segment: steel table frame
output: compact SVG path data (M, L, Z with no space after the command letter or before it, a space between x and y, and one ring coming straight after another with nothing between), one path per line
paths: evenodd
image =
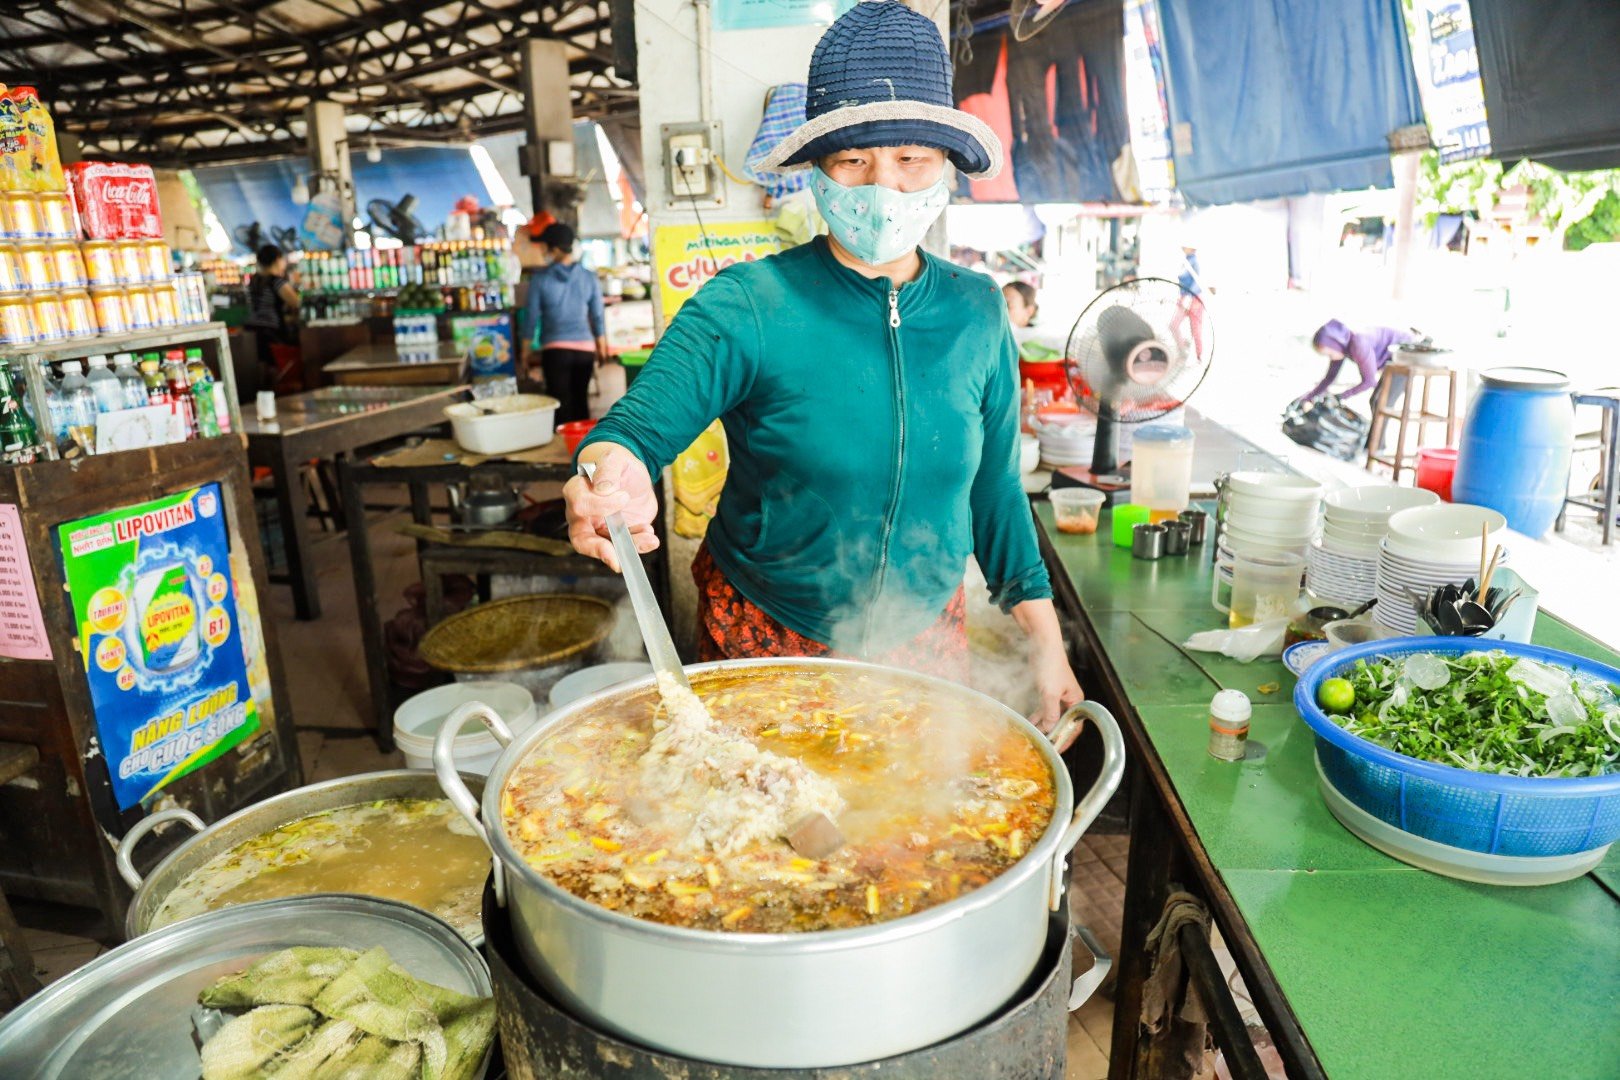
M273 584L291 584L296 618L309 621L321 617L319 590L310 546L309 503L299 476L300 465L313 459L340 459L375 445L443 422L443 410L464 389L455 385L438 388L351 388L372 396L399 393L399 400L384 407L332 417L286 431L279 430L280 421L259 421L255 415L244 418L249 464L270 468L285 542L288 574L271 578ZM278 399L278 411L291 418L302 403L316 404L336 399L331 388ZM341 501L341 506L363 514L360 504Z
M344 506L363 507L364 488L369 485L405 485L410 492L411 520L420 525L432 525L431 487L466 482L474 475L495 475L514 486L547 482L563 483L575 474L571 461L533 463L490 460L475 466L454 463L390 466L346 458L338 463L341 498ZM354 584L375 735L384 752L394 749L387 663L381 622L376 611L376 577L367 530L356 520L348 531ZM438 581L429 583L426 576L454 570L477 573L500 572L556 572L618 576L603 563L577 555L551 556L523 551L461 547L417 542L429 604L429 619L443 603ZM664 524L665 506L661 485L653 486L660 499L654 528L662 543L656 551L644 557L657 595L668 617L669 607L668 540Z

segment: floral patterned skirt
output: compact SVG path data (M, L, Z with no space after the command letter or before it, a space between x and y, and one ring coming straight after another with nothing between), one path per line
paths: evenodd
M703 662L727 659L785 657L848 657L785 626L742 595L721 573L705 544L700 547L692 568L698 596L698 658ZM958 588L935 623L911 641L868 659L872 662L961 681L967 671L969 659L964 588Z

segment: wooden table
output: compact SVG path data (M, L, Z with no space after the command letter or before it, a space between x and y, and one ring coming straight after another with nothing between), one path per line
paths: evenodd
M1210 603L1212 568L1208 543L1188 556L1143 563L1111 544L1109 514L1094 536L1060 535L1045 502L1036 506L1059 608L1070 622L1087 691L1116 711L1131 760L1131 837L1110 1071L1113 1080L1164 1075L1163 1047L1141 1034L1142 983L1149 970L1145 940L1174 884L1201 897L1218 927L1291 1077L1369 1078L1555 1076L1563 1080L1612 1078L1620 1047L1620 850L1587 876L1557 885L1514 888L1470 884L1407 866L1364 844L1334 819L1317 791L1313 738L1290 703L1295 679L1277 659L1244 664L1214 654L1185 652L1179 645L1192 633L1225 625ZM1224 981L1206 952L1182 940L1191 973L1235 1077L1263 1076ZM1209 700L1226 687L1241 690L1255 703L1249 743L1264 755L1236 764L1217 761L1207 754ZM1251 446L1219 428L1194 418L1200 471L1220 470ZM1615 654L1556 619L1542 614L1533 640L1615 664Z
M316 577L309 546L308 505L300 480L299 468L313 459L337 459L375 445L443 422L443 408L459 398L464 389L457 386L393 387L326 387L277 400L277 419L265 421L250 413L243 418L250 463L271 468L287 553L288 575L271 581L292 585L296 616L303 621L318 618L321 610ZM363 515L358 503L349 508Z
M572 457L560 435L545 446L499 458L468 454L447 440L434 440L366 460L350 459L339 463L341 498L345 506L362 507L366 485L407 485L413 521L420 526L432 524L431 487L469 482L475 476L494 476L515 487L542 482L563 483L575 474ZM598 560L574 554L548 555L530 551L418 542L430 626L443 609L438 577L444 573L495 574L617 575ZM383 630L376 606L376 583L367 530L352 526L348 531L363 650L376 736L384 751L393 750L392 705ZM644 559L655 593L669 617L668 545L661 485L654 485L660 501L654 527L663 543Z
M390 342L361 345L346 352L322 369L323 376L336 386L411 386L452 384L460 381L466 366L466 352L449 341L440 341L436 347L422 346L413 351L407 347L406 355L411 359L403 358L399 347ZM432 347L431 358L417 358Z

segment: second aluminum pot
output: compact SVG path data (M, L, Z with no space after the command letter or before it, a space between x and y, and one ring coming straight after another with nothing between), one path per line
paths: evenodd
M1032 971L1044 945L1048 913L1063 901L1066 857L1120 783L1125 753L1119 729L1106 709L1086 701L1067 712L1054 738L1087 717L1097 726L1105 748L1101 776L1076 807L1067 770L1046 736L1003 704L946 680L856 662L822 659L711 662L686 669L695 676L712 669L778 668L870 674L978 701L988 720L1012 722L1038 747L1053 774L1055 803L1051 824L1023 858L999 877L970 894L915 915L856 929L796 934L733 934L662 925L613 912L575 896L536 872L518 855L502 828L501 796L509 778L540 742L598 704L648 689L651 677L603 691L554 712L515 740L495 712L475 702L462 707L443 725L433 759L446 794L484 833L495 855L497 895L509 912L516 944L535 977L580 1017L633 1041L684 1056L734 1065L787 1068L833 1067L875 1060L933 1044L976 1025L1008 1001ZM461 783L453 762L453 737L468 720L482 720L506 747L488 775L481 806Z

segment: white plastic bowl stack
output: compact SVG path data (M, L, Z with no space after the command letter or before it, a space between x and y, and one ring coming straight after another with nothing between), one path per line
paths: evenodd
M1489 532L1488 546L1493 549L1501 541L1507 520L1496 510L1468 504L1455 503L1413 507L1390 516L1387 534L1380 543L1376 583L1378 602L1373 615L1380 624L1404 634L1419 633L1416 605L1433 589L1443 584L1460 584L1479 575L1482 525ZM1498 566L1507 563L1508 554L1505 548Z
M1321 485L1310 479L1289 474L1261 472L1238 472L1229 475L1225 483L1222 541L1226 551L1236 554L1268 554L1291 553L1303 556L1319 528Z
M1238 471L1227 476L1222 495L1222 522L1216 552L1216 609L1226 611L1219 598L1232 581L1233 556L1237 554L1305 554L1319 526L1322 485L1297 475L1259 471Z
M1312 596L1347 609L1356 607L1375 597L1380 544L1387 533L1390 517L1401 510L1436 504L1439 496L1422 489L1374 485L1337 490L1326 496L1321 536L1307 552L1307 584Z

